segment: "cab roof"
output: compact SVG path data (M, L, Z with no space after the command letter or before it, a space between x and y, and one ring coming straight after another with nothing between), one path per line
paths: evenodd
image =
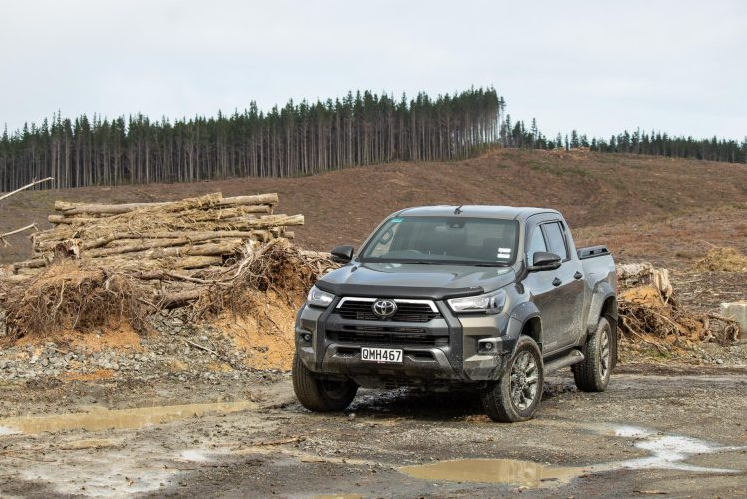
M442 205L438 206L428 206L408 208L400 211L395 214L398 216L455 216L498 219L507 220L525 220L531 216L538 214L547 213L556 214L560 215L558 211L545 208L480 205ZM457 207L459 210L457 214Z

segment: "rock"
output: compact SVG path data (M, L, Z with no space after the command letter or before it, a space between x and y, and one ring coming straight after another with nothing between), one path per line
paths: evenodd
M739 325L741 330L747 332L747 300L741 300L743 301L721 303L720 308L720 314L726 317L733 317Z

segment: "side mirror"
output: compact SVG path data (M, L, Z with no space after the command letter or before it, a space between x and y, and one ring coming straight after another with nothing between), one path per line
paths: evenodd
M557 254L546 252L537 252L534 253L532 265L528 267L528 271L532 272L539 271L555 270L561 266L561 257Z
M332 249L330 253L331 253L333 261L340 263L347 263L351 261L353 257L354 253L354 248L351 246L337 246Z

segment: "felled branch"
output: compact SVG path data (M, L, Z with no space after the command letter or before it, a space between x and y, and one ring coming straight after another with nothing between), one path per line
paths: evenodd
M43 183L54 180L53 177L49 177L41 180L36 180L20 188L13 191L0 196L0 201L1 201L13 195Z

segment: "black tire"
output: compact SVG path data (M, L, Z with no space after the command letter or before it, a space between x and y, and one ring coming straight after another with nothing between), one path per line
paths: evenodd
M485 412L493 421L502 422L514 422L525 421L532 418L542 396L544 377L544 370L541 353L537 344L533 339L527 336L520 336L514 354L506 367L505 374L497 381L491 382L487 388L482 394L482 401ZM531 402L526 401L527 395L531 395ZM533 363L534 371L531 364L524 365L525 361Z
M292 369L293 388L298 400L306 409L316 412L325 412L342 411L350 405L356 395L358 387L352 380L344 381L335 381L320 379L318 375L308 369L295 354Z
M613 338L612 328L608 318L602 317L599 321L595 333L588 338L582 350L585 360L572 366L575 383L578 389L585 392L603 392L608 386L612 369L614 365L613 352Z

